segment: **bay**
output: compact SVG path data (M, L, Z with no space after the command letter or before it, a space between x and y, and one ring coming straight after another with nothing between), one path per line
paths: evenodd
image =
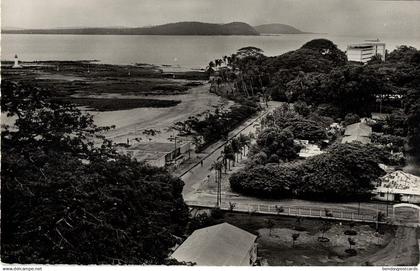
M13 60L14 55L18 54L20 60L25 61L70 60L96 60L108 64L124 64L147 63L174 69L194 69L205 68L210 61L233 53L240 48L247 46L254 46L263 49L265 54L269 56L278 55L298 48L310 40L318 38L325 38L334 42L344 52L349 44L362 42L368 39L374 39L378 37L346 36L340 36L324 34L289 34L270 36L142 36L120 35L50 35L2 34L1 39L1 60ZM387 49L391 51L400 45L409 45L420 49L420 39L413 38L379 38L386 43Z

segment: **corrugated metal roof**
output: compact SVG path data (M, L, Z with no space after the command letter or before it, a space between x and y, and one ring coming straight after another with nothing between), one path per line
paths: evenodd
M202 266L248 266L250 259L250 251L254 245L257 236L239 228L227 223L223 223L214 226L208 227L194 231L178 248L170 257L179 261L192 262Z
M387 174L379 179L381 179L380 187L379 185L376 189L377 192L384 192L404 194L415 195L420 195L420 177L399 170L394 172Z

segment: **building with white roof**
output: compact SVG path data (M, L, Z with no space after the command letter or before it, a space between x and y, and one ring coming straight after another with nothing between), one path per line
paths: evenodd
M386 201L401 202L416 203L420 203L420 177L399 170L387 174L381 178L374 191L375 196L373 197L376 199Z
M315 144L304 144L298 155L300 156L298 157L306 158L311 157L322 154L325 152L321 150L320 147Z
M357 44L352 44L347 46L346 54L348 59L348 61L352 61L365 63L369 61L372 57L376 55L380 55L383 61L385 61L386 46L385 43L377 42L367 42L363 43Z
M227 223L220 224L200 229L193 232L175 251L170 257L181 262L190 262L200 266L253 266L257 257L257 245L255 243L257 236L239 228Z

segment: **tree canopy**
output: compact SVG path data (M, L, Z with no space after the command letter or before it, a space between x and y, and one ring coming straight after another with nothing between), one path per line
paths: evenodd
M280 163L280 160L285 161L289 161L297 158L300 147L294 143L294 139L293 134L287 129L282 130L274 127L265 129L260 133L256 141L256 145L252 149L252 154L256 154L259 152L264 153L271 162L276 163Z
M230 179L230 183L232 190L249 195L266 198L300 198L324 201L355 201L359 199L369 199L375 182L384 172L378 165L384 158L376 147L370 145L366 145L355 144L338 144L333 146L326 153L309 158L305 161L282 164L279 166L271 164L251 166L246 170L233 174Z
M2 111L15 120L15 124L2 128L2 235L1 246L2 260L9 263L124 264L160 264L164 262L170 247L175 244L176 236L182 234L188 219L188 211L181 195L183 184L180 179L172 177L166 170L152 167L116 153L111 142L98 135L103 129L95 126L91 116L85 115L72 105L61 103L51 100L48 92L2 80Z

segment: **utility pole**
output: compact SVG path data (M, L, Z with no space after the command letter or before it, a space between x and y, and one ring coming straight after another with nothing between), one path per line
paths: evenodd
M217 165L218 164L216 168L215 167L216 172L216 176L219 176L216 178L217 186L217 201L216 206L220 208L221 204L221 188L222 170L223 163L221 160L219 163L219 159L222 158L223 160L223 156L219 156L216 161Z
M220 175L221 171L222 170L219 170L219 174L218 185L217 189L218 199L217 206L220 207L221 205L221 173Z

